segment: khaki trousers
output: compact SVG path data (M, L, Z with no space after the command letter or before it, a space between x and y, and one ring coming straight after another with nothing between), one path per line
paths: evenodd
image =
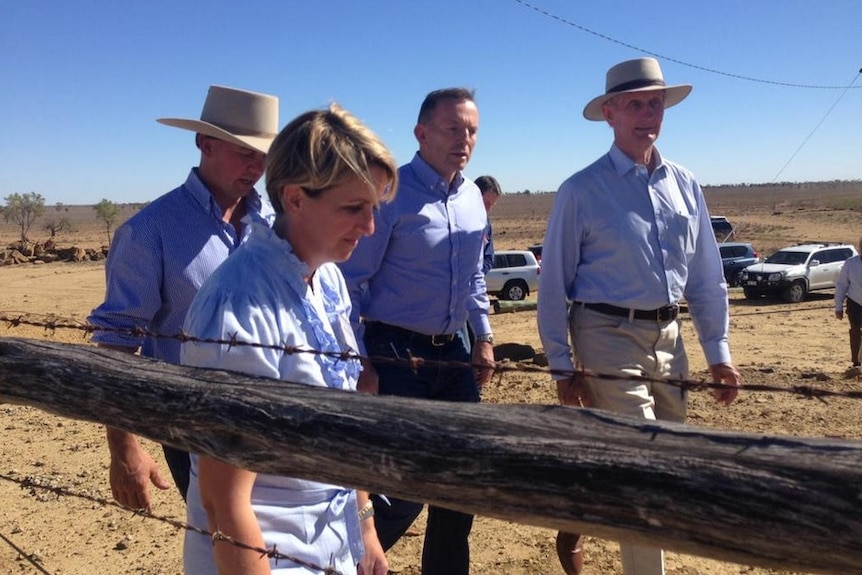
M662 323L608 315L585 308L578 304L571 305L569 322L574 353L578 366L599 374L647 376L653 378L687 379L690 372L678 321ZM652 420L684 421L686 413L686 394L678 387L659 383L593 378L587 378L586 391L592 407L630 416ZM661 549L620 542L624 575L664 575L664 557Z

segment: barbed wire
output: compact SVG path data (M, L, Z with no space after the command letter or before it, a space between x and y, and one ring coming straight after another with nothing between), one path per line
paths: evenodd
M831 305L813 305L800 308L788 309L766 310L761 310L749 312L734 313L731 319L735 319L741 317L767 315L780 314L782 313L787 314L796 312L826 310L833 310L835 306Z
M488 365L470 362L436 360L411 355L405 359L381 356L365 356L349 351L325 351L294 346L243 341L233 335L230 339L198 338L182 332L175 334L160 334L144 328L113 328L99 326L50 314L42 321L31 319L25 314L11 316L0 310L0 322L6 322L10 328L22 326L40 327L52 331L60 329L80 330L85 336L100 331L131 336L137 338L172 339L182 342L192 342L235 347L250 347L280 351L286 354L308 354L328 357L343 361L353 360L407 367L415 372L424 367L451 368L488 369ZM701 380L656 377L647 375L602 373L582 368L574 370L560 370L532 364L497 361L492 368L496 374L519 372L545 375L554 378L588 377L593 379L613 381L631 381L671 385L683 391L736 389L740 391L759 392L788 393L816 399L826 403L826 398L862 399L862 390L830 390L804 383L788 387L753 383L742 383L737 385Z
M741 80L784 87L814 89L834 90L838 89L845 90L862 88L862 86L844 85L818 85L776 81L758 78L735 73L726 72L682 60L651 51L596 31L538 7L524 0L514 0L514 1L547 17L591 35L627 48L677 64L705 72Z
M62 496L74 497L96 503L106 507L113 507L143 518L152 519L168 524L177 529L191 531L209 537L213 543L220 542L225 542L240 548L256 552L271 559L289 561L310 569L322 572L326 575L343 575L340 571L330 566L323 566L280 552L274 544L272 548L263 548L245 543L218 530L214 532L195 526L174 518L155 514L145 509L131 509L111 500L101 497L76 491L71 488L57 485L35 475L20 477L0 472L0 479L17 484L23 489L32 491L37 489L42 490L55 494L58 499ZM27 554L8 541L23 557L30 558ZM37 566L45 573L41 566Z
M31 564L36 570L45 575L53 575L48 571L39 563L39 559L35 553L31 554L27 553L13 542L11 539L7 538L4 534L0 533L0 538L9 546L19 554L19 556Z

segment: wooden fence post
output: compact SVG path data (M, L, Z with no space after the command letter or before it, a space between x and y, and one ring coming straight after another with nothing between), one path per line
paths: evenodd
M114 426L181 448L213 456L250 469L343 484L505 520L584 533L610 539L646 542L672 550L721 560L802 572L862 575L862 442L742 434L627 418L600 411L564 408L559 406L464 404L369 396L220 372L174 366L96 347L0 338L0 400L33 406L62 416Z

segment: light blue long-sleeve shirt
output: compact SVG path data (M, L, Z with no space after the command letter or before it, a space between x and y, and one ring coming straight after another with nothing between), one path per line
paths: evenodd
M644 166L637 164L614 145L611 150L591 165L567 179L558 189L545 236L538 299L538 319L541 338L551 369L573 370L568 339L568 302L605 303L627 308L649 310L686 300L708 363L729 363L727 291L720 258L702 191L690 171L662 158L655 148L657 166L651 175Z
M399 189L393 201L380 206L375 215L375 233L361 240L349 260L340 265L348 285L353 307L352 321L361 347L363 334L358 318L382 322L429 335L456 333L469 320L476 334L492 333L488 316L489 304L482 269L486 212L477 186L459 173L451 186L417 153L411 162L399 168Z
M247 239L206 281L190 304L183 331L196 339L214 339L258 343L263 347L185 341L181 347L182 365L228 370L321 387L354 391L360 370L359 361L309 353L287 353L274 347L356 353L355 337L348 321L349 301L342 276L334 265L326 262L315 271L310 284L305 281L310 269L294 255L292 246L265 224L254 224ZM250 503L266 546L280 549L306 562L333 566L344 574L354 574L364 551L354 490L317 481L260 473L255 476ZM216 572L211 538L189 530L185 536L184 561L186 575L209 575ZM187 519L192 526L207 527L207 515L199 495L199 456L192 453ZM270 559L272 573L299 575L310 571L289 561ZM275 395L281 390L277 382L262 383Z

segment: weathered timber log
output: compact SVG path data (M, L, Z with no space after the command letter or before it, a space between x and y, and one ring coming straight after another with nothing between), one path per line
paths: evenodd
M813 573L862 574L862 442L740 434L625 418L605 412L536 405L471 405L368 396L219 372L173 366L90 346L0 338L0 400L33 406L59 415L118 427L163 443L218 457L249 469L345 484L516 522L591 534L610 539L649 542L665 548L726 561Z

